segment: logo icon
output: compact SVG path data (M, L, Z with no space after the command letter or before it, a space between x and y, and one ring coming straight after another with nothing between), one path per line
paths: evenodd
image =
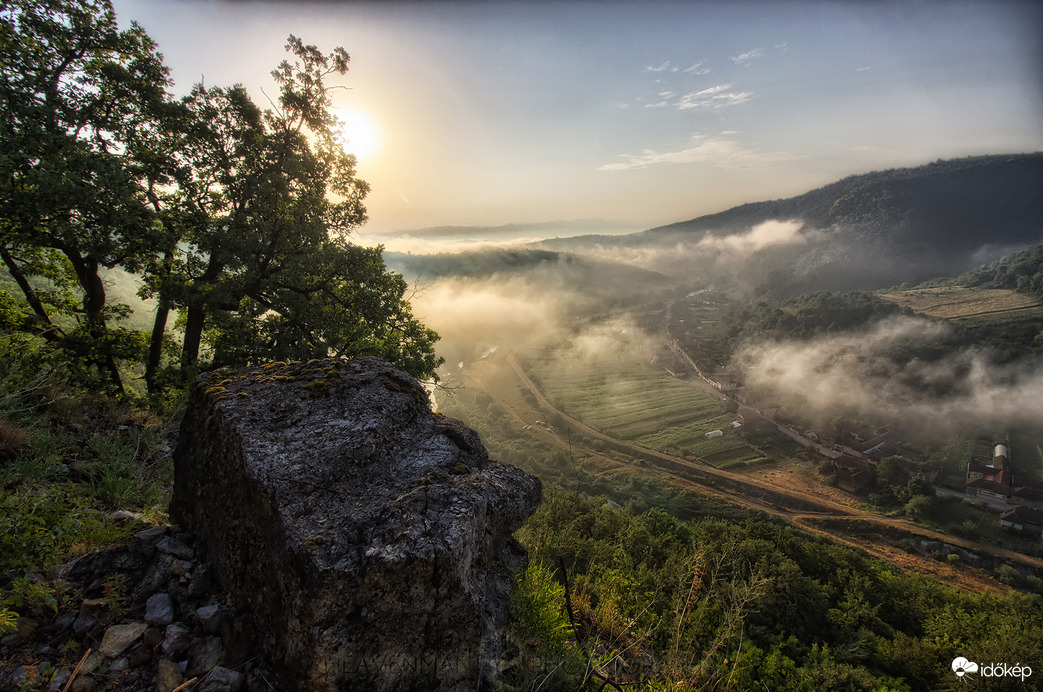
M960 677L964 676L967 673L976 673L980 670L978 664L967 659L961 656L954 659L951 665L953 671Z

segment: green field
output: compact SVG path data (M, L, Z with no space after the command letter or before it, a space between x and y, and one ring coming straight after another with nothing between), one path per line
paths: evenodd
M525 363L526 369L556 407L607 434L652 449L699 460L719 468L727 468L790 456L795 450L774 440L752 441L730 426L736 415L727 411L725 402L688 381L673 378L661 369L633 357L618 354L608 357L579 357L568 349L546 350ZM707 439L706 433L718 429L724 432L723 438Z

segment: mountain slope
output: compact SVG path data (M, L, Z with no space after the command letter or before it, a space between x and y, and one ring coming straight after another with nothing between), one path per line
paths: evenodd
M632 255L635 248L657 250L655 269L674 274L703 275L717 282L730 280L757 291L784 294L823 289L872 289L905 282L915 283L941 275L954 275L1043 240L1043 153L974 157L852 176L793 198L745 204L719 213L623 236L595 236L543 242L543 247L602 253L611 248ZM791 233L773 236L762 225L792 221Z

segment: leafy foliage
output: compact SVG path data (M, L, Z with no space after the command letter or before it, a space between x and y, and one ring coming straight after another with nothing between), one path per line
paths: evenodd
M164 157L156 155L162 135L161 120L170 102L164 89L170 82L154 44L139 26L120 32L108 1L44 3L16 0L0 11L0 54L4 55L0 75L0 121L0 258L24 297L27 309L12 311L10 298L0 299L2 326L36 334L67 354L70 360L82 362L117 389L122 387L117 361L140 357L142 341L117 325L126 311L107 302L101 270L118 266L138 272L150 261L165 230L154 223L147 201L149 187L161 183L169 171Z
M737 524L706 515L684 523L656 509L636 515L572 493L552 491L521 532L520 538L539 560L522 580L546 580L546 565L562 561L568 568L578 636L575 645L590 653L593 667L617 685L639 684L647 688L826 690L871 689L911 690L944 688L953 681L949 665L955 656L971 651L985 660L1033 661L1043 646L1043 598L1011 592L1007 597L961 593L928 577L896 571L845 548L820 541L784 525L756 517ZM542 614L544 638L528 650L552 651L554 624L567 609L559 575L559 587L522 591L524 612ZM580 688L586 668L558 666L562 659L542 658L542 671L528 673L535 681L554 675L560 688ZM558 593L558 611L547 607L547 596ZM529 623L525 632L541 631Z
M138 25L120 32L109 0L35 2L16 0L0 11L1 90L0 181L0 254L5 274L0 285L0 330L34 335L67 361L69 376L122 393L125 372L143 365L145 382L153 393L164 386L163 366L176 378L213 365L244 365L267 359L304 359L332 355L385 357L420 378L434 378L439 361L432 348L438 336L412 317L406 282L385 268L380 248L359 248L346 239L366 218L363 201L370 187L355 175L355 159L341 147L327 79L347 73L349 56L341 47L327 55L291 35L286 46L292 57L271 73L281 91L273 110L260 110L242 87L196 87L180 102L168 95L169 78L155 45ZM102 274L116 268L143 278L142 296L158 301L151 336L127 327L130 307L111 301ZM179 348L169 333L173 325L184 334ZM181 320L168 325L171 311L181 312Z
M728 337L733 345L743 339L769 338L778 340L787 338L806 339L821 335L865 327L880 319L904 313L899 306L879 298L872 293L862 291L846 292L818 291L779 301L762 300L733 303L719 321L728 326Z
M1037 244L1027 249L1007 255L994 262L946 281L940 282L930 282L926 285L935 285L939 283L967 286L978 286L990 288L1006 288L1043 298L1043 244Z

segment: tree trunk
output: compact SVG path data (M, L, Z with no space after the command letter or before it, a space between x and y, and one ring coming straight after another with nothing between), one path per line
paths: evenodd
M99 264L97 260L81 256L78 251L71 249L63 249L64 254L69 258L75 270L84 295L83 303L89 335L95 340L104 342L107 331L104 309L106 305L106 295L104 285L99 273ZM110 349L105 348L94 361L101 371L107 371L114 390L119 393L125 393L116 361Z
M169 250L164 254L161 270L156 311L145 368L145 380L146 388L149 394L156 394L156 384L155 379L161 364L163 341L169 313L169 299L166 294L166 286L173 260L173 252Z
M145 368L145 378L146 388L149 394L156 394L156 387L155 378L161 363L163 340L169 312L169 308L165 304L165 299L161 297L156 313L150 341L150 345Z
M189 367L197 362L206 315L208 308L206 298L196 298L188 308L182 352L182 369ZM192 282L194 288L201 293L209 289L221 274L224 268L224 263L218 260L211 254L207 268L202 276L197 280Z
M182 353L182 367L187 368L197 363L202 330L205 320L205 309L198 305L188 307Z
M45 329L38 335L48 340L53 341L61 338L63 332L51 322L43 305L28 280L6 248L0 247L0 254L9 272L21 290L27 302L40 321L45 325Z

